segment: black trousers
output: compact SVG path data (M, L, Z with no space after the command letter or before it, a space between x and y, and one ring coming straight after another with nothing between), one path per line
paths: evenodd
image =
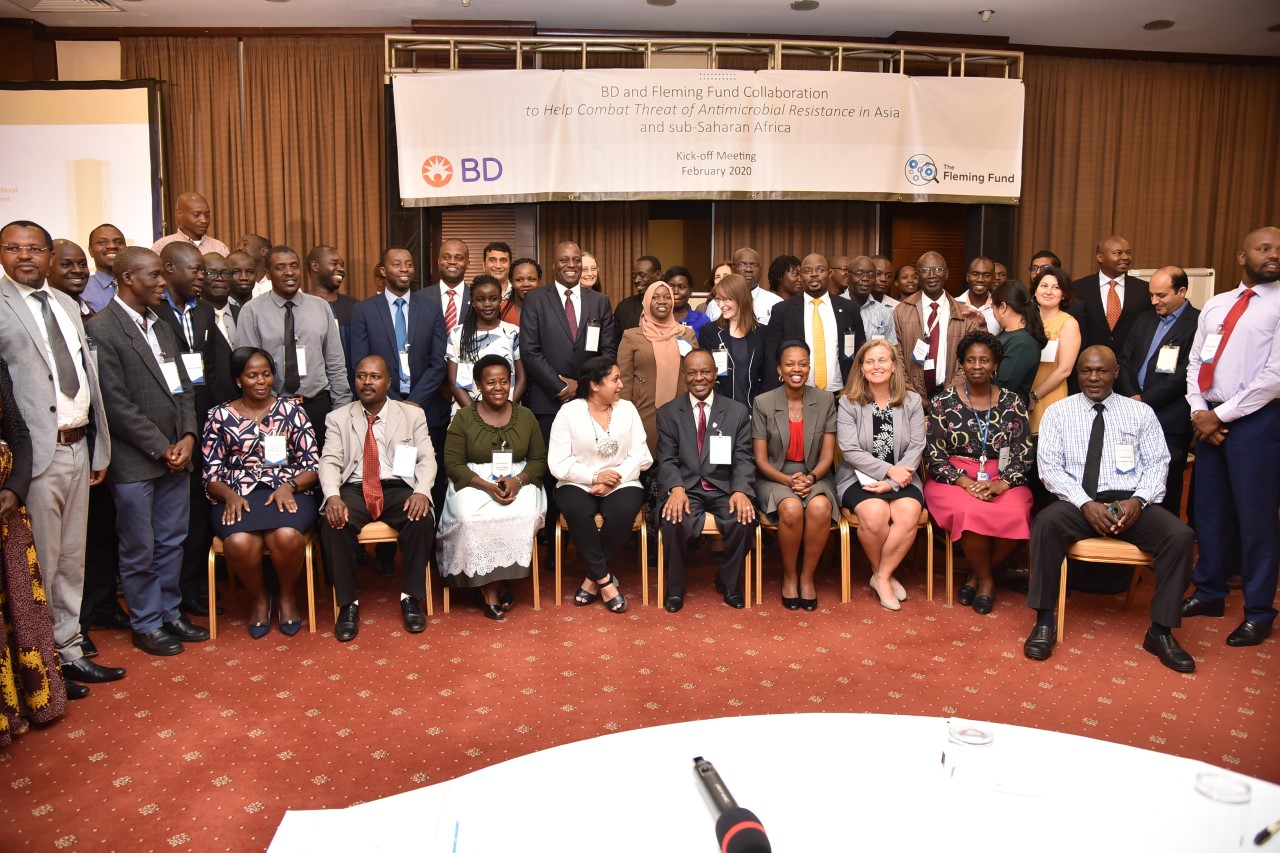
M105 483L90 488L85 553L85 577L80 614L82 634L86 632L93 614L106 616L120 610L118 599L119 566L118 555L119 545L115 527L115 505L110 486Z
M401 480L383 480L384 508L379 520L397 529L404 560L404 572L401 587L403 593L418 599L426 599L426 567L434 546L435 524L431 512L417 521L409 521L403 506L414 491ZM355 546L359 530L373 519L366 505L361 483L341 485L340 496L348 509L348 524L340 530L333 529L322 513L318 523L324 556L334 584L339 606L345 606L357 600Z
M315 434L318 451L323 452L324 443L326 432L326 416L333 408L332 399L328 391L323 391L313 397L303 399L302 407L311 423Z
M1155 554L1156 589L1151 604L1151 621L1167 627L1179 627L1181 620L1180 605L1192 575L1194 536L1190 528L1159 505L1151 505L1135 524L1116 538ZM1085 518L1084 513L1065 500L1059 500L1037 515L1032 526L1030 543L1032 566L1027 602L1029 607L1036 609L1056 609L1062 561L1068 547L1075 542L1100 535Z
M1165 496L1160 505L1176 517L1180 517L1187 458L1187 448L1189 443L1187 439L1167 440L1170 457Z
M691 510L678 525L665 519L661 521L667 567L666 596L684 597L690 542L702 533L705 514L709 512L715 519L722 536L724 549L720 557L718 578L728 592L736 591L740 572L750 547L751 526L741 524L729 507L731 497L723 491L707 491L700 488L687 490Z
M585 564L587 576L598 583L610 575L609 564L619 551L627 544L636 516L644 502L644 489L633 487L620 488L602 497L594 496L574 484L556 488L560 509L567 521L570 535L574 543L580 560ZM598 513L603 517L603 526L597 530L594 517Z

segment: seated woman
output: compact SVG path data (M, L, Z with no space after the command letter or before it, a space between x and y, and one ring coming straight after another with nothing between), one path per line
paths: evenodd
M437 532L437 543L442 555L438 563L444 583L454 588L480 587L483 595L482 611L486 617L502 622L515 601L508 581L529 577L532 564L533 538L543 525L546 498L540 483L546 473L546 448L535 416L530 410L511 401L511 364L501 355L489 353L475 363L475 380L481 399L458 412L449 426L444 452L444 465L449 482Z
M509 272L511 287L510 292L503 299L500 317L502 321L519 326L524 297L532 290L540 286L542 271L540 264L531 258L523 257L513 261Z
M1027 481L1031 446L1028 417L1023 399L1014 392L994 385L992 380L1004 353L1002 343L983 329L963 336L955 351L965 379L963 385L951 388L931 398L929 415L927 457L931 479L925 484L925 494L932 518L956 540L960 542L974 572L957 593L959 602L981 614L989 614L995 602L991 568L1010 556L1019 540L1029 540L1032 497Z
M880 339L862 345L840 400L836 428L843 460L836 478L842 505L859 517L858 537L871 566L870 586L884 608L897 611L908 593L892 575L914 543L924 499L918 469L925 445L925 418L920 396L907 388L905 373L896 347Z
M1067 380L1074 370L1081 349L1082 337L1079 321L1066 310L1073 299L1072 279L1062 270L1055 267L1041 270L1033 279L1032 291L1045 335L1049 343L1042 350L1040 363L1034 379L1030 400L1030 421L1032 434L1038 434L1040 420L1047 406L1068 396Z
M712 353L717 369L716 393L731 398L750 409L763 383L764 358L763 329L759 326L754 310L751 288L742 276L732 273L723 276L713 287L712 295L719 312L715 320L704 325L698 335L700 347Z
M644 502L644 492L640 485L640 473L653 464L643 424L635 406L621 397L622 382L617 364L610 357L591 358L582 365L577 387L577 398L564 405L555 417L550 436L547 466L557 480L556 505L564 516L580 559L586 566L587 576L574 596L575 606L587 606L603 597L604 606L614 613L626 612L627 603L608 565L628 540L636 516ZM603 516L603 526L597 530L594 515Z
M810 349L804 341L792 340L781 343L777 370L782 386L756 397L752 414L753 451L758 475L755 489L760 511L776 521L783 566L782 602L785 609L815 611L818 603L814 575L839 510L832 476L835 454L836 411L833 396L807 385L810 369Z
M638 327L624 331L618 347L618 363L622 385L622 398L633 403L642 418L651 456L657 443L656 410L686 391L681 363L682 356L697 345L692 329L676 321L673 315L675 304L670 284L660 280L649 285L642 296L642 311Z
M479 399L480 393L475 384L475 366L480 358L489 354L497 354L506 359L514 374L513 399L519 400L524 393L526 380L519 349L520 331L519 326L500 320L501 304L501 290L497 280L485 273L475 277L471 289L471 307L462 323L456 326L449 337L446 351L448 384L454 398L453 413Z
M1004 355L994 380L997 386L1015 391L1027 402L1041 359L1041 352L1047 341L1039 313L1026 288L1019 281L1007 281L995 289L991 297L994 315L1001 330L996 336L1004 348Z
M673 317L676 322L686 325L697 335L702 326L709 322L709 318L703 312L689 308L689 303L692 290L692 283L691 274L687 268L677 265L668 268L664 275L664 279L670 288L674 304Z
M313 428L301 406L273 394L275 364L269 352L257 347L238 347L231 355L230 370L242 395L208 413L202 441L204 487L214 507L211 514L213 533L222 539L228 568L250 592L251 600L248 632L256 640L269 633L272 607L263 582L262 551L268 549L279 581L279 626L282 633L291 637L300 631L301 622L294 590L303 567L307 534L318 518L317 500L311 491L318 481L319 454Z

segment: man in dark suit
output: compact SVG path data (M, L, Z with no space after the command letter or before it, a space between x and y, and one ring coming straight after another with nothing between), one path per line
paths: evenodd
M705 513L710 512L715 519L724 541L716 584L726 605L743 609L746 600L738 587L739 573L750 546L749 537L755 519L754 498L755 465L752 450L751 421L747 408L730 398L714 393L716 374L714 359L708 351L699 349L686 354L682 367L688 392L659 408L657 457L659 493L667 496L661 512L668 567L668 583L664 606L672 614L683 608L689 542L702 533Z
M636 259L633 265L631 276L634 292L620 301L615 310L615 327L619 340L626 329L638 327L643 310L643 295L648 286L662 278L663 268L659 259L651 255L645 255Z
M1076 296L1068 310L1075 316L1081 327L1081 352L1092 346L1105 346L1117 353L1121 352L1137 317L1153 309L1147 281L1126 275L1132 264L1133 249L1124 237L1111 236L1098 243L1095 259L1099 266L1099 273L1076 280L1074 284Z
M765 352L766 364L763 381L765 391L778 387L781 383L777 373L778 347L785 340L803 340L810 346L814 366L809 381L817 389L839 393L858 350L867 340L859 309L846 299L833 299L830 293L830 268L825 256L810 254L800 263L804 291L775 306L765 332ZM821 330L816 323L821 319Z
M230 360L240 308L230 300L231 288L236 273L227 259L215 253L205 254L206 275L205 284L200 293L201 301L209 305L213 312L213 327L219 334L209 333L210 345L206 353L209 370L207 379L212 406L220 405L240 396L240 390L236 382L237 377L231 375Z
M116 502L122 583L132 622L134 646L152 655L174 655L183 651L182 643L208 640L209 630L193 625L180 610L179 579L189 514L191 461L198 428L193 389L184 367L177 335L154 312L166 294L162 263L155 253L137 246L121 250L114 263L118 297L90 321L87 330L97 344L104 403L114 451L108 475Z
M1164 431L1170 454L1170 460L1165 496L1160 505L1177 517L1180 513L1187 454L1192 435L1189 404L1185 397L1187 369L1200 312L1187 301L1188 277L1180 267L1168 266L1156 271L1148 284L1154 311L1140 313L1119 356L1120 372L1116 385L1117 391L1151 406Z
M470 310L470 288L464 283L469 262L469 250L464 241L456 239L447 239L441 243L436 268L438 283L425 287L423 292L438 301L445 324L446 339L455 327L464 322ZM388 280L397 273L390 270L384 270Z

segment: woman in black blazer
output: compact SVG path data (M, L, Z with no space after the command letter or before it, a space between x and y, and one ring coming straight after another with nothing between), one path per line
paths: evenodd
M730 398L751 409L757 394L761 390L765 365L763 329L758 326L754 310L751 288L743 277L732 273L722 277L713 287L712 294L721 312L716 320L703 325L698 334L698 345L712 353L718 371L716 393Z

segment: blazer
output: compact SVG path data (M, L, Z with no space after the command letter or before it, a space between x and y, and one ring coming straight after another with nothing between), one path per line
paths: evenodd
M571 338L557 284L553 283L531 290L526 296L521 313L521 358L530 380L530 407L536 415L553 415L561 408L556 395L565 387L558 375L576 379L584 362L595 356L616 357L617 347L613 315L608 297L589 289L580 288L580 312L577 338ZM600 327L599 351L590 353L585 349L587 329L592 323Z
M918 341L927 341L919 307L924 296L921 290L901 301L892 311L898 339L899 354L905 367L908 386L923 399L926 395L923 367L911 356ZM962 382L963 378L955 351L955 347L965 335L972 331L987 329L981 314L946 295L950 311L942 354L946 361L946 387L952 387ZM963 316L961 312L971 312L972 316Z
M222 335L216 326L216 315L212 317L213 327L209 337L210 342L205 364L206 368L206 381L208 385L212 408L226 403L241 396L241 392L236 382L237 377L232 375L231 358L234 348ZM228 303L234 319L238 320L241 307Z
M408 294L408 348L411 383L408 399L423 408L430 427L437 428L447 425L450 415L450 403L439 396L437 392L445 378L445 363L446 342L443 314L439 305L439 287L432 297L429 288ZM387 396L395 400L402 399L400 388L400 364L391 312L383 294L376 294L356 304L353 310L350 343L350 357L352 368L368 355L377 355L385 360L390 370L391 385Z
M213 356L214 339L222 340L222 336L216 325L216 318L212 306L197 300L191 320L195 346L188 346L180 316L165 299L154 309L160 319L169 325L175 334L176 342L181 352L197 352L201 353L204 370L204 383L193 384L195 404L199 423L202 427L212 407L228 400L214 400L213 385L225 386L225 381L219 383L215 373L216 367Z
M895 463L884 462L871 453L874 442L873 404L855 404L845 396L840 397L837 414L837 438L842 457L836 476L837 495L841 498L849 487L858 483L855 469L877 479L885 479L892 464L901 465L912 469L912 484L923 491L919 468L926 444L926 423L921 396L913 391L908 391L902 405L892 407Z
M1075 298L1067 309L1079 322L1082 336L1081 351L1093 345L1107 345L1118 357L1138 316L1148 312L1154 313L1151 302L1148 282L1130 275L1126 275L1121 314L1114 330L1107 326L1104 292L1108 278L1100 273L1077 280L1074 284Z
M730 353L727 374L716 378L716 395L723 394L750 408L762 386L765 366L764 337L764 327L758 327L753 333L739 340L746 342L750 350L746 364L736 363ZM728 341L731 337L729 329L713 321L704 324L698 332L698 341L700 347L714 353L722 348L729 352ZM749 389L747 399L741 399L733 395L734 375L738 371L745 371Z
M805 312L808 307L808 294L802 293L789 298L774 306L769 322L765 329L764 345L766 364L762 379L762 387L767 391L781 386L781 382L777 375L778 356L777 348L783 341L792 339L805 340ZM859 308L847 300L829 297L836 316L838 357L842 381L846 381L857 352L867 339ZM846 337L849 333L855 336L854 345L850 351L845 345Z
M622 396L634 404L642 420L651 453L655 450L657 441L655 388L657 370L653 345L637 327L623 332L618 351L618 362L620 374L623 383ZM675 395L686 394L687 390L682 370L677 369ZM696 348L693 331L684 326L678 337Z
M659 435L657 455L660 501L676 487L682 487L689 491L700 487L702 477L726 493L741 492L753 500L756 473L752 445L750 414L746 407L727 397L715 394L708 415L707 436L724 434L733 437L732 464L712 465L709 460L711 441L705 441L700 454L698 449L696 422L689 395L684 394L657 410Z
M1138 376L1142 360L1150 347L1160 319L1154 311L1144 312L1136 319L1119 356L1120 373L1115 384L1117 392L1130 397L1138 394L1154 410L1170 444L1188 445L1191 437L1190 408L1186 395L1188 365L1200 314L1189 302L1162 340L1161 346L1170 345L1180 347L1175 367L1172 374L1155 372L1159 348L1147 364L1146 387L1139 386Z
M6 310L0 310L0 357L8 363L11 374L20 378L13 386L14 398L31 435L31 479L41 476L52 461L57 442L56 389L53 379L53 368L42 334L16 285L6 276L0 275L0 302ZM99 381L98 365L92 355L91 342L80 319L79 305L70 297L50 287L52 296L73 320L82 352L82 364L90 386L89 445L92 470L106 469L111 461L110 434Z
M87 330L98 346L98 359L102 374L102 395L114 446L113 462L107 474L111 483L123 484L155 479L170 472L162 457L168 446L190 434L198 447L199 435L193 388L179 357L181 350L177 337L167 323L160 322L153 325L163 354L175 361L183 391L177 394L171 393L158 363L141 331L117 301L113 301L89 321Z
M363 461L364 444L368 425L362 402L356 401L332 410L326 417L326 439L320 459L319 478L324 500L339 495L340 487L347 482ZM417 459L413 476L399 478L413 489L414 493L428 497L435 481L437 465L424 411L388 397L380 413L385 419L386 446L392 448L407 443L417 448Z
M786 461L786 454L790 439L790 422L785 388L780 387L757 396L752 411L753 438L766 437L768 458L771 465L781 470ZM836 401L832 394L806 385L803 396L804 414L803 429L806 452L805 465L807 470L812 471L819 463L826 425L835 423Z

